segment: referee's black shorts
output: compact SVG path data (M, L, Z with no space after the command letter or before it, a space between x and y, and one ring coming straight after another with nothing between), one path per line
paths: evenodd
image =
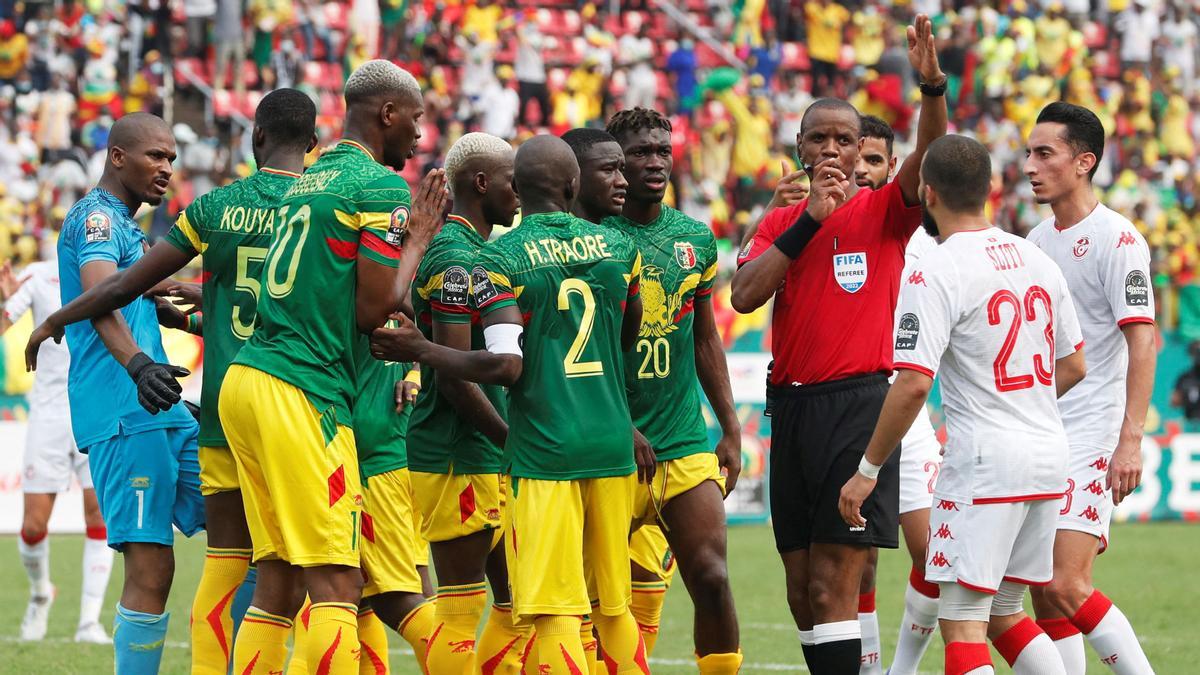
M771 513L777 548L781 552L807 549L811 543L861 544L882 548L898 548L899 488L899 452L894 452L881 469L875 489L863 504L861 512L867 523L865 530L855 531L840 516L838 502L842 487L856 471L873 432L889 387L888 379L880 373L797 387L773 387L770 393L774 400L770 457L770 495Z

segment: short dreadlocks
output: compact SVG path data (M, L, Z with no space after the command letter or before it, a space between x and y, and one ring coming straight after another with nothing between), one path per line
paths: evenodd
M672 126L669 120L662 114L654 110L641 107L636 107L632 109L621 110L612 116L605 130L618 141L623 143L625 136L644 129L662 129L668 132L672 132Z

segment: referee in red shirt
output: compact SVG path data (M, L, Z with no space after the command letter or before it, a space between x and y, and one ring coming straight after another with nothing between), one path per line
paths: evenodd
M929 144L946 132L945 76L939 66L929 18L920 14L908 30L908 60L920 76L922 96L915 151L907 158L894 181L878 190L859 189L852 178L861 145L859 114L848 102L821 98L805 112L797 142L801 161L811 175L811 193L806 201L766 213L755 236L741 251L732 287L732 304L740 313L753 311L775 296L772 348L774 361L769 392L773 399L770 499L775 540L785 567L788 600L812 674L850 675L859 672L861 644L857 610L858 589L871 547L898 548L898 453L882 468L861 463L883 403L893 365L893 318L907 241L921 222L918 191L920 163ZM858 470L878 478L878 487L863 507L866 528L850 528L838 514L840 487Z

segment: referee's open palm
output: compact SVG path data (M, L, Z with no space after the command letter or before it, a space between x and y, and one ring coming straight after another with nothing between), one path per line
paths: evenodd
M940 79L942 75L938 61L931 21L927 15L918 14L914 21L913 25L907 28L908 57L911 65L920 75L922 82L932 83Z

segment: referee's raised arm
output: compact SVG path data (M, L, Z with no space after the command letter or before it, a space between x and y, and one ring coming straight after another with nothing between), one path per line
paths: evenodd
M922 94L915 148L902 165L895 180L899 185L907 205L914 206L920 203L918 193L920 167L929 144L947 133L947 105L944 96L947 84L947 76L940 70L930 19L923 15L918 15L913 25L907 28L908 49L910 63L920 76L920 87Z

